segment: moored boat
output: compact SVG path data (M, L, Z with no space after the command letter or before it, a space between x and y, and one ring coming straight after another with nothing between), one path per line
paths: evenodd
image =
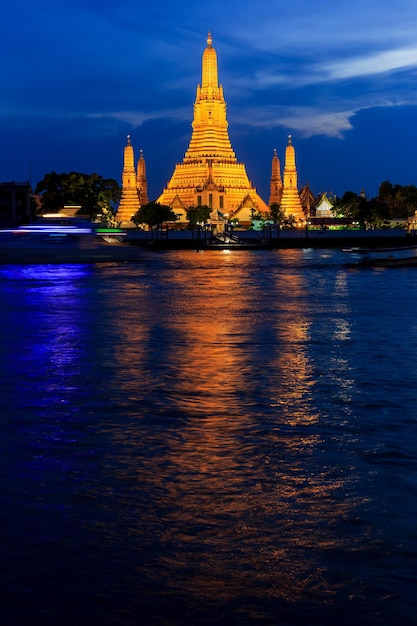
M417 245L412 245L408 246L391 247L379 248L353 248L343 250L353 255L356 260L349 265L379 267L400 267L417 265Z
M266 239L245 239L231 233L222 233L221 235L217 235L207 240L207 247L210 249L234 249L236 250L251 249L270 248L270 240Z

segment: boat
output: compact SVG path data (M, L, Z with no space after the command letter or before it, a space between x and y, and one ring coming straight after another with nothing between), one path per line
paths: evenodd
M80 263L105 263L117 261L135 261L139 260L140 251L137 247L123 241L122 234L118 231L117 236L103 235L96 232L93 224L89 221L76 218L59 216L40 219L32 224L24 225L14 229L0 230L0 264Z
M232 233L226 232L221 234L213 236L212 238L207 240L207 247L210 249L233 249L238 250L270 248L270 240L264 238L252 240L241 238Z
M409 246L370 248L351 248L343 250L356 256L356 262L349 263L349 265L372 267L401 267L417 265L417 245L409 245Z

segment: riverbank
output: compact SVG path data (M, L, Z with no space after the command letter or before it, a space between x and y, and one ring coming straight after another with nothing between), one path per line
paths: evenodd
M128 230L126 239L129 243L151 249L165 250L176 249L220 249L224 248L243 249L327 248L341 249L348 247L368 247L406 246L417 241L416 237L408 234L404 230L383 229L379 230L346 230L342 231L322 230L309 230L253 231L234 231L232 241L215 240L210 232L200 230L180 231L167 230L150 232L144 231Z
M79 263L102 263L140 260L142 251L179 250L225 250L309 249L326 249L406 247L417 242L417 237L408 234L402 230L387 229L370 231L320 231L290 230L261 232L257 231L236 231L223 237L215 238L210 231L195 230L173 231L151 231L127 230L122 244L115 237L108 240L92 235L85 235L80 238L64 237L12 235L4 232L0 240L0 264Z

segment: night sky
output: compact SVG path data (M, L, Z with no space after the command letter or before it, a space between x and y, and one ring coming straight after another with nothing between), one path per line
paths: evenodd
M230 139L239 161L245 163L250 181L268 203L271 160L275 147L283 165L288 133L293 135L300 187L308 182L314 194L326 191L340 195L349 190L375 196L382 180L402 185L417 184L417 1L343 0L256 0L213 0L204 3L128 0L70 0L53 1L6 0L2 5L0 132L0 181L30 181L34 187L49 171L95 173L121 181L125 136L130 133L137 158L142 148L146 160L149 197L156 200L189 145L197 83L201 83L201 57L211 30L228 113Z

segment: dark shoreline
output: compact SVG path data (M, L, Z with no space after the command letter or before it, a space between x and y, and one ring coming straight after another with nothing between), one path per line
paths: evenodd
M238 241L217 243L203 232L189 231L180 232L176 231L149 232L133 231L127 233L127 241L131 244L148 249L159 250L186 250L193 249L212 250L233 249L237 250L286 249L303 249L310 248L325 249L399 247L403 247L417 244L417 237L401 231L379 230L377 231L308 231L296 232L286 231L280 232L279 236L263 236L263 234L252 231L235 233Z
M278 236L252 231L241 231L234 233L232 241L219 241L212 237L210 232L200 231L126 231L125 243L115 242L111 245L102 242L97 238L85 245L50 245L32 244L25 245L23 240L15 244L8 239L0 243L0 264L33 264L52 263L56 264L79 263L137 262L143 258L141 252L150 251L192 250L203 251L243 250L316 249L352 250L359 249L400 248L417 245L417 236L408 234L403 231L379 230L370 231L280 231Z

